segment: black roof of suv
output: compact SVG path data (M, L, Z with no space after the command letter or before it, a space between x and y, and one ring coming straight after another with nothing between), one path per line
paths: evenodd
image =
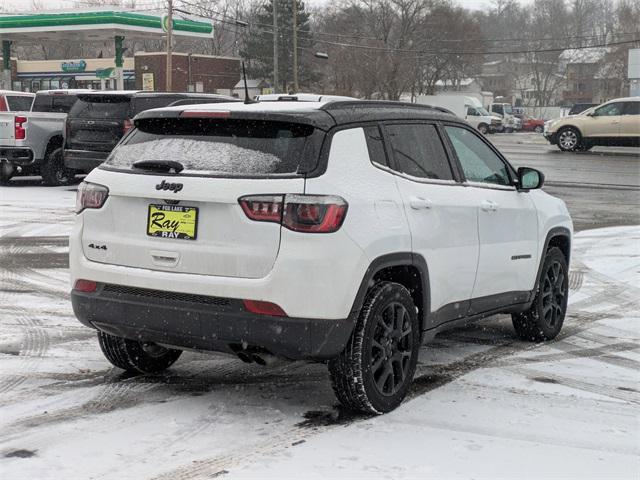
M410 120L445 120L462 121L446 108L425 105L391 101L361 100L345 100L318 102L288 100L286 101L270 101L253 103L248 105L243 104L229 108L229 118L262 119L267 115L270 120L277 121L290 121L312 125L323 130L327 130L338 125L377 121ZM136 116L136 121L144 120L150 118L175 118L180 116L186 111L194 112L195 108L190 106L185 108L174 108L142 112ZM204 106L200 111L206 116L207 111L216 111L220 109L212 106ZM274 103L281 104L279 108L273 108Z

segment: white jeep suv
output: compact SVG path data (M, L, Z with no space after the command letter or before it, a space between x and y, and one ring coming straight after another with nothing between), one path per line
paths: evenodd
M90 173L77 191L77 219L70 241L73 312L83 324L96 329L103 353L113 365L134 372L158 372L174 364L183 349L222 351L261 364L267 355L327 362L337 397L350 409L378 413L390 411L401 403L412 382L421 343L444 329L501 312L511 313L516 331L523 339L538 341L554 338L560 330L566 311L572 223L564 203L540 190L543 174L527 167L515 170L484 137L463 121L437 108L390 102L360 101L299 101L288 96L286 101L185 106L144 111L104 164Z

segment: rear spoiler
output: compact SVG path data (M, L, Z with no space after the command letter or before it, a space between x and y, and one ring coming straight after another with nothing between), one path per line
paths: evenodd
M181 110L176 108L168 109L160 109L148 110L141 112L134 117L134 125L138 128L146 122L159 121L163 119L175 119L182 118L186 120L191 120L195 118L208 119L218 121L226 119L231 120L255 120L294 123L309 125L324 131L328 130L337 124L332 116L321 110L293 111L288 112L284 111L280 112L260 111L230 111L224 109L223 104L220 104L220 110L203 110L201 116L192 110Z

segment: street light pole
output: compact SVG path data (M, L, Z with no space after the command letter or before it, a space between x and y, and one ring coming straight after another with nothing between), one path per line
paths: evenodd
M298 80L298 63L297 40L297 0L292 0L293 6L293 73L294 93L298 93L299 89Z
M173 9L173 0L168 0L168 15L167 32L166 65L166 91L171 92L172 90L172 51Z
M278 33L277 4L278 0L272 0L273 8L273 67L274 69L273 78L274 86L273 84L274 93L278 93Z

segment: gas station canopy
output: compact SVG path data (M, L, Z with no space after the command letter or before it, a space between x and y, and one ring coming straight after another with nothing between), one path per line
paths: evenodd
M30 13L9 15L0 15L0 38L2 45L3 66L2 85L8 89L11 85L10 57L12 45L42 45L60 43L77 43L113 41L115 46L114 71L118 89L123 89L123 40L128 39L158 39L166 36L169 25L168 16L159 12L153 13L149 12L141 13L124 10L108 9L87 9L83 10L62 11L34 14ZM211 22L174 17L172 23L172 35L187 37L211 38L213 31Z
M91 9L93 10L53 13L9 15L0 16L0 40L10 41L16 44L44 44L52 42L89 42L112 41L116 35L131 39L147 39L158 38L166 35L168 17L161 13L139 13L127 11ZM174 18L173 23L173 35L189 37L211 38L213 28L211 22Z

